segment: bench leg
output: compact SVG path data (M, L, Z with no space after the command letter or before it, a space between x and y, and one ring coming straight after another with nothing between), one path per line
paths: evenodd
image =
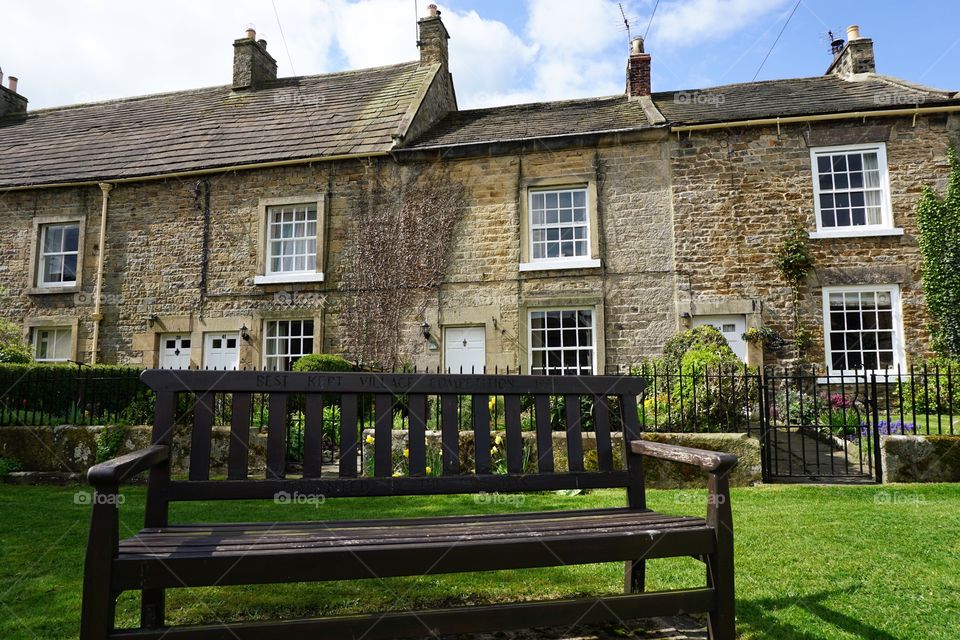
M638 593L643 593L645 589L645 560L641 559L639 560L629 560L625 562L625 593L629 594Z
M118 516L115 504L110 504L108 500L100 498L94 504L84 566L80 640L105 640L114 629L116 601L119 593L111 589L111 568L117 545ZM98 491L94 496L108 495Z
M164 625L165 611L165 589L143 589L141 595L141 628L156 628Z

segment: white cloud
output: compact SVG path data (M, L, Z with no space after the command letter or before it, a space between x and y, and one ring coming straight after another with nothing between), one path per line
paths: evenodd
M100 0L35 0L4 5L0 63L7 75L16 75L33 108L224 84L231 82L232 43L252 21L278 63L280 76L304 75L387 64L418 58L413 5L405 0L327 0L320 2L275 0L290 53L285 49L271 3L263 0L235 0L229 3L176 0L153 4ZM451 64L461 108L622 93L627 44L617 3L610 0L531 0L510 10L520 13L512 29L504 22L485 17L483 11L441 6L444 21L450 33ZM652 45L682 45L724 38L779 7L787 0L676 0L660 5L653 27ZM654 0L633 0L623 3L638 33L644 28Z
M696 46L702 43L719 40L735 34L759 19L782 7L787 0L684 0L667 4L662 3L656 14L650 39L656 45L687 47Z

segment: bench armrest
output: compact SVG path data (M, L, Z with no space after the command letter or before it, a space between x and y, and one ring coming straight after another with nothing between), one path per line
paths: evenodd
M118 457L90 468L87 475L88 482L95 487L115 487L125 480L168 460L169 456L169 447L165 445L152 445L143 449L127 454Z
M634 440L629 443L633 453L670 461L699 467L705 471L713 473L722 473L734 467L738 462L737 457L731 454L656 442L641 440Z

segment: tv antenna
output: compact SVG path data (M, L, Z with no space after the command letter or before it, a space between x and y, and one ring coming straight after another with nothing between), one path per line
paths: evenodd
M843 38L837 34L842 33L842 30L838 29L831 29L824 33L820 33L820 39L828 42L830 47L831 53L835 56L842 52L845 42Z
M629 46L632 40L631 34L631 30L628 18L626 16L623 8L622 3L618 3L619 8L623 22L625 26L627 34L628 46Z

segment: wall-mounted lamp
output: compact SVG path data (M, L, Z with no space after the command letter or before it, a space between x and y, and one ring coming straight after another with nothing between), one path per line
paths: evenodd
M148 328L152 328L159 318L156 314L150 314L147 318Z
M689 320L692 317L690 312L684 312L680 313L680 317L685 320Z
M241 327L239 331L240 331L240 335L242 339L249 342L250 338L249 331L244 322Z
M428 322L424 321L421 325L421 329L423 337L428 340L432 337L430 332L431 326Z

